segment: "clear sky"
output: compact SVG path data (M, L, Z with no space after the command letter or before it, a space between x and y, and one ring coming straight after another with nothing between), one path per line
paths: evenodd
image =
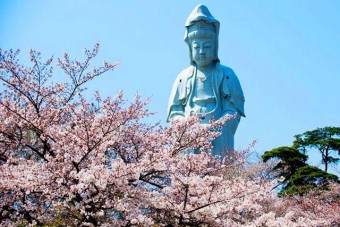
M235 149L245 149L254 139L259 140L253 150L261 152L280 146L291 145L296 134L326 126L340 126L340 0L242 0L238 1L154 0L91 0L26 0L0 0L0 49L22 49L21 57L26 59L30 48L42 51L44 57L54 56L61 57L65 51L77 58L81 59L84 48L91 48L95 42L101 42L101 49L96 62L120 60L120 65L116 71L107 74L91 83L88 93L98 90L105 96L115 94L122 89L130 100L136 92L145 97L152 97L150 109L159 113L149 121L160 121L165 125L167 103L173 82L179 72L189 65L188 48L183 41L185 20L193 8L200 3L205 4L213 15L221 24L219 41L219 56L221 63L234 69L240 80L246 99L245 109L247 117L242 119L235 138Z

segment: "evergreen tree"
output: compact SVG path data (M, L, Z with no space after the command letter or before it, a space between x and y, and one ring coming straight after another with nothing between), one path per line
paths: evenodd
M322 158L322 162L324 165L324 171L328 172L328 168L330 164L334 164L338 163L340 159L333 154L336 152L340 155L340 127L325 127L323 128L318 128L314 130L304 132L303 134L295 135L294 147L301 151L301 152L306 153L310 149L317 149L321 154Z
M338 181L338 177L336 175L330 174L315 167L306 164L308 157L306 154L302 154L299 150L293 147L279 147L270 151L266 151L262 157L263 161L266 162L273 158L280 160L277 165L273 167L273 171L275 171L279 182L278 186L282 187L278 195L302 195L311 190L317 188L326 189L329 183Z

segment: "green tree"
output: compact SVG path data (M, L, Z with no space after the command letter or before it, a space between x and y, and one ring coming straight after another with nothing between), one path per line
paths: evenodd
M328 172L328 168L330 164L334 164L338 163L340 159L336 156L335 151L340 156L340 127L326 127L322 128L318 128L311 131L307 131L303 134L295 135L295 140L293 146L303 153L306 154L308 150L313 149L318 150L321 154L322 158L322 162L324 165L324 171Z
M305 192L309 191L316 188L324 190L324 189L328 189L328 186L330 182L336 182L338 181L338 177L336 175L328 173L314 166L306 165L305 166L298 168L296 172L290 176L290 183L291 187L288 188L284 193L289 195L294 194L305 194Z
M317 188L326 189L330 181L331 182L338 182L338 176L323 171L316 167L306 164L308 157L307 155L302 153L294 147L279 147L270 151L266 151L262 156L263 161L266 162L271 159L278 159L279 161L277 165L272 168L275 173L279 183L278 183L277 187L281 186L280 189L279 195L302 195L311 190Z

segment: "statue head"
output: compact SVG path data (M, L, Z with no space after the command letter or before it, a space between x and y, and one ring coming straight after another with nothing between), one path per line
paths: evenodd
M190 62L193 66L197 62L195 58L194 59L195 51L193 48L195 46L195 42L203 45L207 45L214 49L213 57L213 61L217 62L219 61L218 56L218 41L219 25L220 25L219 21L214 18L211 14L206 6L202 5L197 5L193 10L186 21L185 26L186 30L184 40L187 44L189 48Z

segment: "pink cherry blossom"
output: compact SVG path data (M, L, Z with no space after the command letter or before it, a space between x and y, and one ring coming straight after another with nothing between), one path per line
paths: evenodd
M0 95L0 225L5 226L63 225L96 226L324 226L340 224L339 185L333 185L331 191L325 193L313 192L305 197L293 198L279 198L272 189L275 183L268 181L265 175L267 167L262 164L248 165L246 161L246 151L231 152L223 162L210 155L211 142L219 133L219 129L227 118L202 126L197 118L192 117L184 121L175 122L170 128L157 124L146 124L141 120L153 114L147 108L148 100L136 95L132 101L126 101L122 91L114 97L103 98L97 92L94 96L95 104L87 100L82 93L85 85L95 78L117 67L117 63L104 62L103 66L93 68L90 64L99 51L99 43L91 50L85 50L85 61L72 60L68 53L56 63L70 79L68 83L51 83L49 79L54 76L52 57L43 63L38 52L31 50L30 55L31 66L27 67L19 64L18 51L0 51L0 79L3 85ZM194 149L199 150L200 154L182 154Z

